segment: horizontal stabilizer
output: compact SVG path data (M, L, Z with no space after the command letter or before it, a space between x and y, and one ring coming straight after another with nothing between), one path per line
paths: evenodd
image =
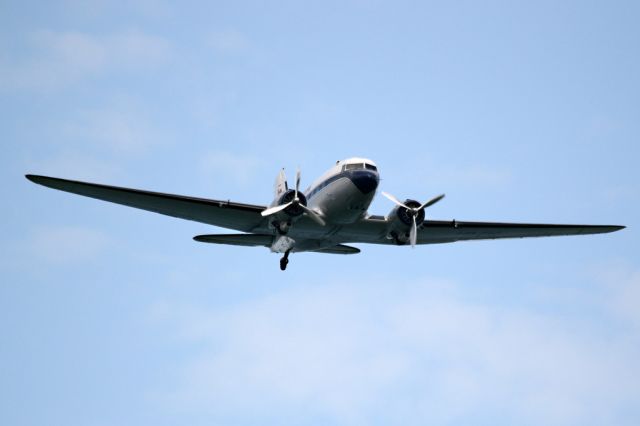
M211 234L207 235L199 235L194 237L195 241L218 244L222 244L242 246L260 246L269 247L273 241L273 235L253 234Z
M312 250L318 253L339 254L355 254L360 253L361 250L355 247L339 244L341 245L337 245L317 250Z

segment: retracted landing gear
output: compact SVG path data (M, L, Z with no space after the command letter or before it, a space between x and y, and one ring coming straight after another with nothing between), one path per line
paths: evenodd
M291 250L287 250L282 258L281 257L280 264L280 268L282 271L286 270L286 268L288 264L289 261L288 258L290 251Z

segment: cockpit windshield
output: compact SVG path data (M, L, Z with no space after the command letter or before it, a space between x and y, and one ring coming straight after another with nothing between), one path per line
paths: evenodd
M370 170L377 171L377 169L374 165L366 163L354 163L352 164L348 164L344 165L342 169L343 171L348 170L359 170L366 169Z
M355 164L347 164L343 166L343 171L346 170L353 170L362 169L364 168L362 163L357 163Z

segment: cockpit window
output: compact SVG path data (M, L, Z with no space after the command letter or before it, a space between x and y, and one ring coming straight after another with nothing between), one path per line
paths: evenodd
M347 164L343 165L342 170L342 171L349 170L361 170L366 169L370 170L377 171L377 169L374 165L366 163L354 163L352 164Z
M362 169L364 168L362 163L358 163L356 164L347 164L343 166L343 171L346 170L351 170Z

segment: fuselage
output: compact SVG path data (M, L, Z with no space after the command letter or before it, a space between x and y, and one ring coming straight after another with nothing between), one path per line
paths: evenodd
M338 162L311 185L305 192L309 207L321 213L327 223L340 225L353 223L365 215L375 195L379 182L379 175L377 167L373 161L363 158L354 157Z

